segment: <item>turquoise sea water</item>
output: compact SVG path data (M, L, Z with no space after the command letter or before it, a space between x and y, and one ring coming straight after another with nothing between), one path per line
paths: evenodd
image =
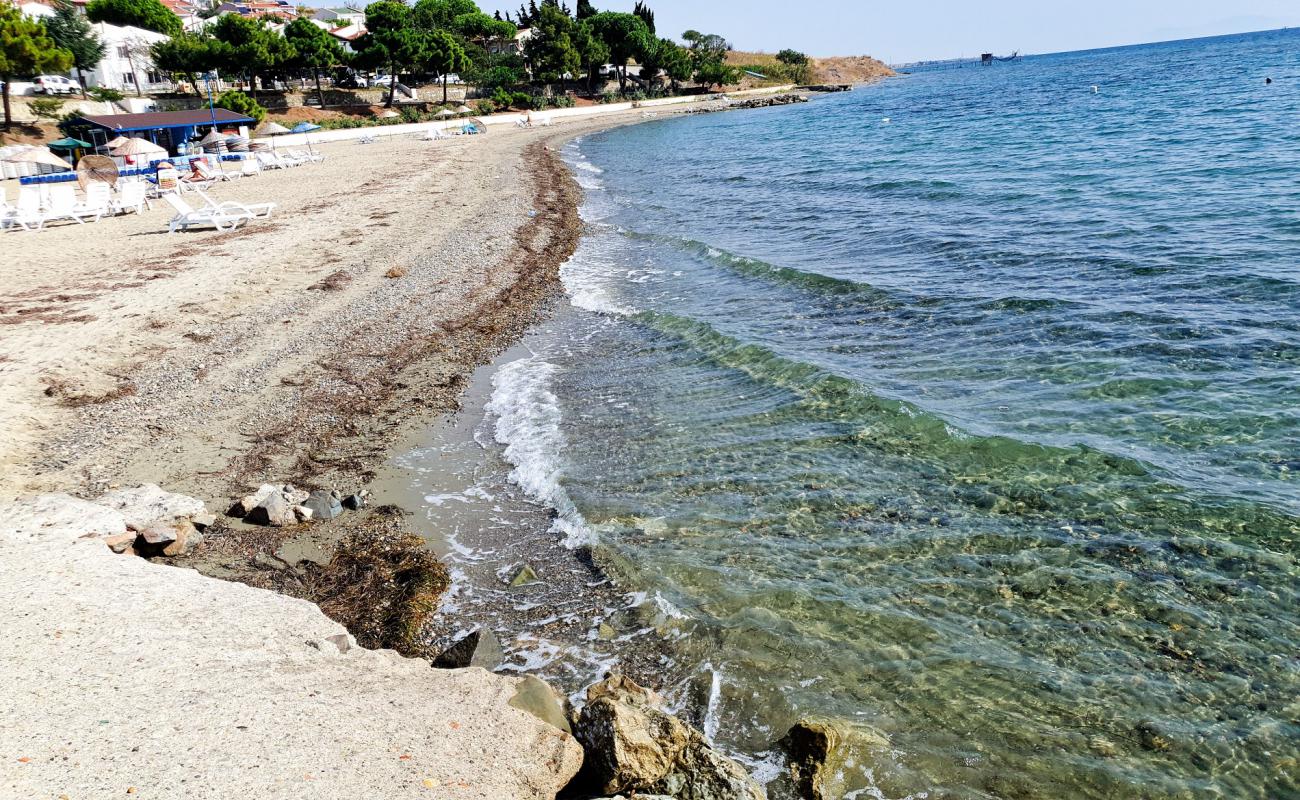
M799 716L835 716L868 732L842 778L846 798L1276 798L1300 796L1300 214L1300 33L1287 31L1029 59L1013 64L918 74L795 107L654 121L582 139L566 152L587 192L588 234L563 272L572 307L529 342L536 355L505 365L495 377L495 427L520 487L558 512L555 530L571 543L592 542L615 562L618 582L654 598L685 662L715 685L705 727L723 746L756 759Z

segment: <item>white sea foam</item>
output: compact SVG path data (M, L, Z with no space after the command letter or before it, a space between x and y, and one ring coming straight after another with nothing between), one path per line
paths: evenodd
M536 355L503 365L492 378L494 389L487 410L496 417L495 438L505 447L504 456L513 466L508 479L521 488L530 499L555 510L557 515L551 529L564 535L564 544L571 548L591 543L591 532L562 485L564 470L563 461L566 442L561 428L562 414L559 402L551 388L560 368Z
M638 311L619 296L618 288L633 276L622 261L617 232L610 226L604 226L604 230L599 229L584 239L574 255L560 267L560 277L572 304L579 308L599 313L626 316L634 315Z
M711 681L709 695L703 721L703 732L709 743L715 742L720 726L720 713L722 678L721 670L713 667L711 663L706 663L703 667L711 672Z

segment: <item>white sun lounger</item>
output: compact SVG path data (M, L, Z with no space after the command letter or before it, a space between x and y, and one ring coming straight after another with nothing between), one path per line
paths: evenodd
M177 229L186 230L192 226L212 226L221 231L232 230L254 216L249 212L212 208L194 209L177 194L169 192L162 197L177 213L169 223L169 233L174 233Z
M243 203L235 201L227 201L217 202L203 191L196 188L196 192L204 202L207 208L234 214L244 214L252 218L268 218L276 207L276 203Z
M287 156L300 161L304 163L308 162L317 163L325 161L325 156L323 153L309 152L305 152L295 149L287 151Z

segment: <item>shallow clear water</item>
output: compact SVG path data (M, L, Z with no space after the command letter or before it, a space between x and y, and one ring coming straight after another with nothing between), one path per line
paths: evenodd
M590 232L563 273L574 309L529 342L537 354L502 367L491 407L518 485L560 513L555 528L572 542L593 541L616 562L619 582L657 596L685 660L719 681L707 724L722 745L758 757L800 715L838 716L884 736L888 747L864 746L844 775L847 797L1279 797L1300 795L1300 624L1297 553L1300 536L1300 126L1300 33L1281 32L1031 59L990 68L923 73L803 106L655 121L586 138L567 151L586 192Z

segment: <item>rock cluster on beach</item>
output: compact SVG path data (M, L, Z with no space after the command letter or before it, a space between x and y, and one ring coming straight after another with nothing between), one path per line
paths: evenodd
M64 494L46 494L10 505L5 523L16 531L31 531L33 537L46 528L74 527L84 531L84 537L100 539L115 553L148 556L177 556L187 554L203 541L202 532L215 521L215 516L208 513L202 501L188 496L168 492L153 484L147 484L137 487L110 491L92 502Z
M369 493L365 491L345 496L336 490L319 490L310 492L287 485L263 484L254 492L244 496L232 505L227 514L251 524L275 527L283 527L313 520L324 521L340 516L345 509L357 510L365 506Z
M777 95L754 98L732 103L730 109L753 109L809 102L808 98L800 94L788 93Z

